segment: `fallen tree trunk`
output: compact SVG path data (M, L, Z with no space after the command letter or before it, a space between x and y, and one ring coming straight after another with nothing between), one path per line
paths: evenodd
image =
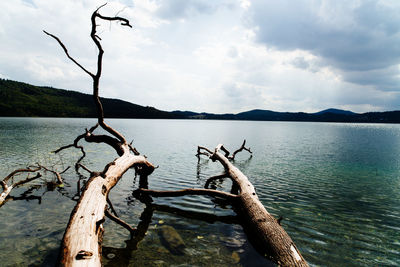
M124 173L130 168L138 166L147 166L143 168L149 175L154 168L143 156L138 156L131 154L128 145L124 144L122 148L125 152L122 156L113 161L105 171L101 173L95 173L89 180L85 189L73 211L63 238L61 250L60 264L64 266L101 266L101 248L102 236L104 231L102 225L105 219L105 211L107 203L107 198L110 191L117 183Z
M255 247L266 256L268 256L279 265L286 266L308 266L308 265L292 240L275 218L268 212L258 198L254 186L249 182L248 178L223 155L219 151L224 146L218 145L214 153L211 155L211 159L219 161L224 167L227 174L239 188L238 200L234 208L243 221L244 225L244 229L255 244Z
M190 195L207 195L222 198L230 202L237 214L249 239L257 250L264 256L281 266L308 266L308 265L292 240L280 224L265 208L258 198L254 187L243 173L230 162L228 158L233 160L238 150L231 157L229 151L224 148L223 145L218 145L214 152L204 147L198 147L198 156L205 155L214 161L219 161L223 166L225 170L224 174L209 178L206 183L206 187L216 178L220 179L224 177L229 177L232 181L232 194L225 193L221 194L214 193L222 191L207 189L190 189L175 191L157 191L145 189L139 189L139 192L155 197ZM244 149L245 141L240 149L252 152L248 149ZM223 155L220 151L224 151Z
M130 168L134 168L140 176L140 184L146 186L147 182L147 176L154 170L154 166L142 156L128 143L123 135L105 123L103 109L98 93L102 67L103 50L100 43L100 38L96 32L97 24L96 19L119 22L124 26L131 27L128 20L120 17L105 17L98 12L102 5L92 13L91 20L92 27L90 36L98 49L97 66L97 73L90 72L69 55L68 51L59 38L45 31L44 32L58 42L69 59L91 77L93 81L93 95L97 110L98 124L76 138L73 144L57 149L56 153L68 147L73 147L81 149L83 155L75 165L76 170L81 167L90 172L91 176L77 204L71 214L69 222L63 237L59 260L59 264L63 266L101 266L101 243L104 230L103 225L109 192L114 187L125 172ZM229 157L229 151L219 144L213 153L206 148L198 147L198 156L202 154L209 156L213 161L217 160L225 167L225 174L218 176L212 177L206 182L207 187L212 181L226 177L232 178L233 183L232 192L228 193L206 188L199 190L193 189L180 191L171 195L179 195L191 194L206 195L224 199L231 202L237 212L243 220L244 230L255 238L256 248L279 265L290 266L308 266L293 242L274 217L269 214L258 199L254 188L243 173L228 161L234 159L236 154L243 150L251 151L245 147L245 143ZM82 139L88 142L103 143L110 145L120 157L107 165L103 172L92 172L80 163L85 155L83 148L77 144ZM141 190L142 193L157 196L169 196L171 192L159 192L148 190ZM94 135L93 132L98 125L110 135ZM225 155L221 154L219 150L224 151ZM121 223L123 221L113 218Z

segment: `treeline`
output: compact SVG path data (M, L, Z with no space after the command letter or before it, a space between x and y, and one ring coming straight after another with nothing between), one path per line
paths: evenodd
M374 123L400 123L400 111L374 112L369 112L360 114L342 110L334 109L329 109L315 113L291 112L277 112L266 110L254 110L243 112L236 114L223 114L199 113L188 111L177 111L169 112L159 110L153 107L146 107L116 99L101 98L104 108L106 118L136 118L169 119L202 119L225 120L248 120L271 121L304 121L327 122L351 122ZM0 116L6 117L73 117L92 118L97 117L95 106L92 95L67 90L36 86L20 82L2 79L0 79Z
M0 79L0 116L21 117L85 117L83 118L97 117L96 110L92 95L66 90L47 87L41 87L15 81ZM179 115L168 112L158 110L152 107L146 107L115 99L101 98L105 112L105 117L112 118L181 118Z

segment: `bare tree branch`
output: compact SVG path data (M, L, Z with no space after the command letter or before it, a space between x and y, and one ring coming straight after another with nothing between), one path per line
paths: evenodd
M102 172L92 172L87 168L83 167L85 170L90 171L91 177L87 183L85 188L79 198L79 200L72 213L66 230L62 242L59 260L59 264L68 266L76 264L83 264L93 266L100 266L101 262L101 243L103 232L103 224L106 213L115 221L122 221L117 219L105 209L109 192L117 183L122 176L128 169L133 168L141 175L141 179L144 179L154 171L154 166L144 157L139 155L137 151L132 145L128 144L124 136L116 130L105 123L103 107L99 95L99 89L100 79L102 72L102 62L104 51L100 42L101 39L97 33L97 28L96 19L120 22L122 26L126 26L131 27L128 20L119 16L109 17L99 14L99 11L105 4L98 8L92 13L91 20L91 31L90 36L98 50L97 63L97 69L95 74L91 73L70 57L67 50L61 41L57 37L46 32L45 33L57 40L69 58L88 74L90 75L93 81L93 98L96 104L98 124L111 135L95 135L93 132L97 125L76 138L73 144L61 148L55 151L56 153L64 149L71 147L80 148L83 155L75 165L77 171L81 166L80 162L86 155L83 147L77 144L82 138L87 142L107 144L114 148L120 157L106 165Z
M245 150L249 152L251 154L252 154L252 150L251 152L250 148L246 148L245 146L246 142L246 140L244 140L240 148L233 152L232 156L230 157L229 158L229 159L234 160L237 153L242 151Z
M97 71L93 77L93 94L94 100L96 104L98 113L98 122L101 126L104 129L111 134L119 139L123 144L127 143L123 135L108 125L104 121L104 113L102 104L99 97L99 83L102 71L102 62L104 51L97 36L96 31L97 29L96 18L98 18L109 21L120 21L122 26L132 27L127 19L116 16L114 17L110 17L104 16L98 13L98 12L105 4L101 6L92 14L91 19L92 27L90 36L98 49L97 67Z
M86 73L93 78L94 76L94 74L93 74L85 68L72 57L70 56L68 51L67 49L60 39L56 36L52 34L47 32L48 31L43 30L44 33L50 36L56 40L62 48L69 59L73 62L79 67Z
M33 168L19 169L15 170L12 172L0 182L1 187L2 185L3 192L0 193L0 207L6 202L6 198L10 193L12 189L41 177L41 174L39 173L32 177L28 177L30 176L28 175L27 179L21 180L10 185L7 184L8 180L12 179L17 175L23 173L30 173L39 171L42 168L39 166L40 167Z
M56 176L58 183L59 184L63 184L63 181L59 172L49 169L46 167L39 164L38 165L39 167L54 174ZM67 169L62 172L64 172L69 168L69 166Z
M200 159L200 155L204 155L208 157L210 157L213 153L212 151L205 147L199 146L198 147L196 156ZM203 150L206 152L201 151Z
M115 215L109 212L107 208L105 211L105 215L110 219L115 222L119 225L123 227L129 231L131 235L132 238L136 232L136 228L135 228L131 226L127 223Z

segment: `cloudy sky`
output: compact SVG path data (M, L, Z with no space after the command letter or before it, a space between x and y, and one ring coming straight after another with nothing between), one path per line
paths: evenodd
M190 110L199 112L234 113L257 108L279 111L298 111L313 112L332 107L351 110L357 112L395 110L400 110L400 0L371 1L367 0L348 1L326 0L253 0L120 0L110 2L100 10L102 14L110 16L118 14L130 20L134 28L122 27L115 23L101 23L98 29L105 50L104 67L100 91L101 96L123 99L138 104L166 110ZM44 29L58 36L68 48L71 55L83 65L94 72L97 52L89 37L91 12L106 1L86 0L0 0L0 77L29 83L90 93L91 79L65 57L62 50L54 40L43 34Z

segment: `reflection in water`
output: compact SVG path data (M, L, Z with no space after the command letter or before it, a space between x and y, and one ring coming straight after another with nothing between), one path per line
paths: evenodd
M131 256L132 252L138 249L138 245L140 241L142 241L145 237L152 219L153 212L153 208L150 206L146 206L141 215L139 224L138 224L134 235L131 235L130 239L125 241L126 245L125 248L116 248L104 246L102 247L103 252L104 266L128 266L130 263L132 257Z
M207 236L202 236L201 233L188 231L179 230L183 236L186 244L183 249L182 253L175 253L170 251L170 241L165 241L162 231L167 227L162 219L158 223L151 227L154 212L168 213L192 220L198 220L211 223L221 222L225 224L239 224L240 222L237 216L218 216L214 214L194 211L188 211L164 205L160 205L147 203L140 217L140 221L134 234L129 240L125 240L125 247L122 248L103 246L103 260L105 266L147 266L150 259L152 266L172 266L181 263L189 265L208 266L213 262L217 266L240 266L241 257L254 265L250 266L274 266L273 263L253 253L243 253L249 250L249 245L244 236L234 238L218 239L217 235ZM139 250L139 242L149 242L149 235L151 235L150 241L157 246L157 251L149 250L145 247ZM207 244L208 250L197 251L199 246L198 242L202 242ZM221 250L222 243L231 248L233 252L228 249ZM197 236L191 240L187 236L188 234ZM173 231L177 234L175 229L171 226L167 226Z
M192 187L202 187L210 176L224 172L220 165L202 159L199 164L195 155L197 144L212 147L218 143L223 143L229 147L235 147L245 139L253 148L253 159L238 158L235 164L248 177L255 187L260 200L273 215L284 217L282 224L310 264L326 266L334 263L340 266L356 265L371 266L400 266L400 241L398 237L400 221L400 125L368 124L314 123L223 121L127 120L110 120L112 126L121 130L127 138L135 140L135 145L156 165L161 166L148 178L148 187L155 190L174 190ZM153 210L147 234L137 245L137 249L129 251L129 266L176 266L181 264L207 266L211 263L217 266L257 266L262 261L246 239L241 226L218 221L212 223L162 210ZM60 242L71 212L76 202L70 199L77 197L86 180L72 169L63 174L65 187L50 191L42 186L28 195L40 197L42 201L10 201L0 209L0 261L2 266L54 265ZM59 170L76 162L81 156L81 152L73 150L61 152L61 160L49 151L69 143L89 125L93 125L96 121L89 119L62 119L0 118L0 177L4 177L13 170L37 162L47 166L59 166ZM131 196L133 190L139 185L133 186L133 172L128 172L111 192L110 198L120 218L131 225L138 225L140 216L145 206ZM233 212L211 202L208 197L188 197L157 199L157 204L188 211L201 212L206 210L218 216L234 216ZM105 256L104 262L111 266L116 266L111 259L120 256L112 251L128 248L123 240L130 240L129 232L108 220L105 227L104 246L111 249ZM161 225L170 225L179 233L186 245L185 256L172 255L160 242L158 231ZM94 170L100 170L117 156L105 146L85 144L87 156L82 163ZM227 181L215 184L220 190L229 191L231 184ZM15 190L11 195L18 197L30 188L24 186Z

